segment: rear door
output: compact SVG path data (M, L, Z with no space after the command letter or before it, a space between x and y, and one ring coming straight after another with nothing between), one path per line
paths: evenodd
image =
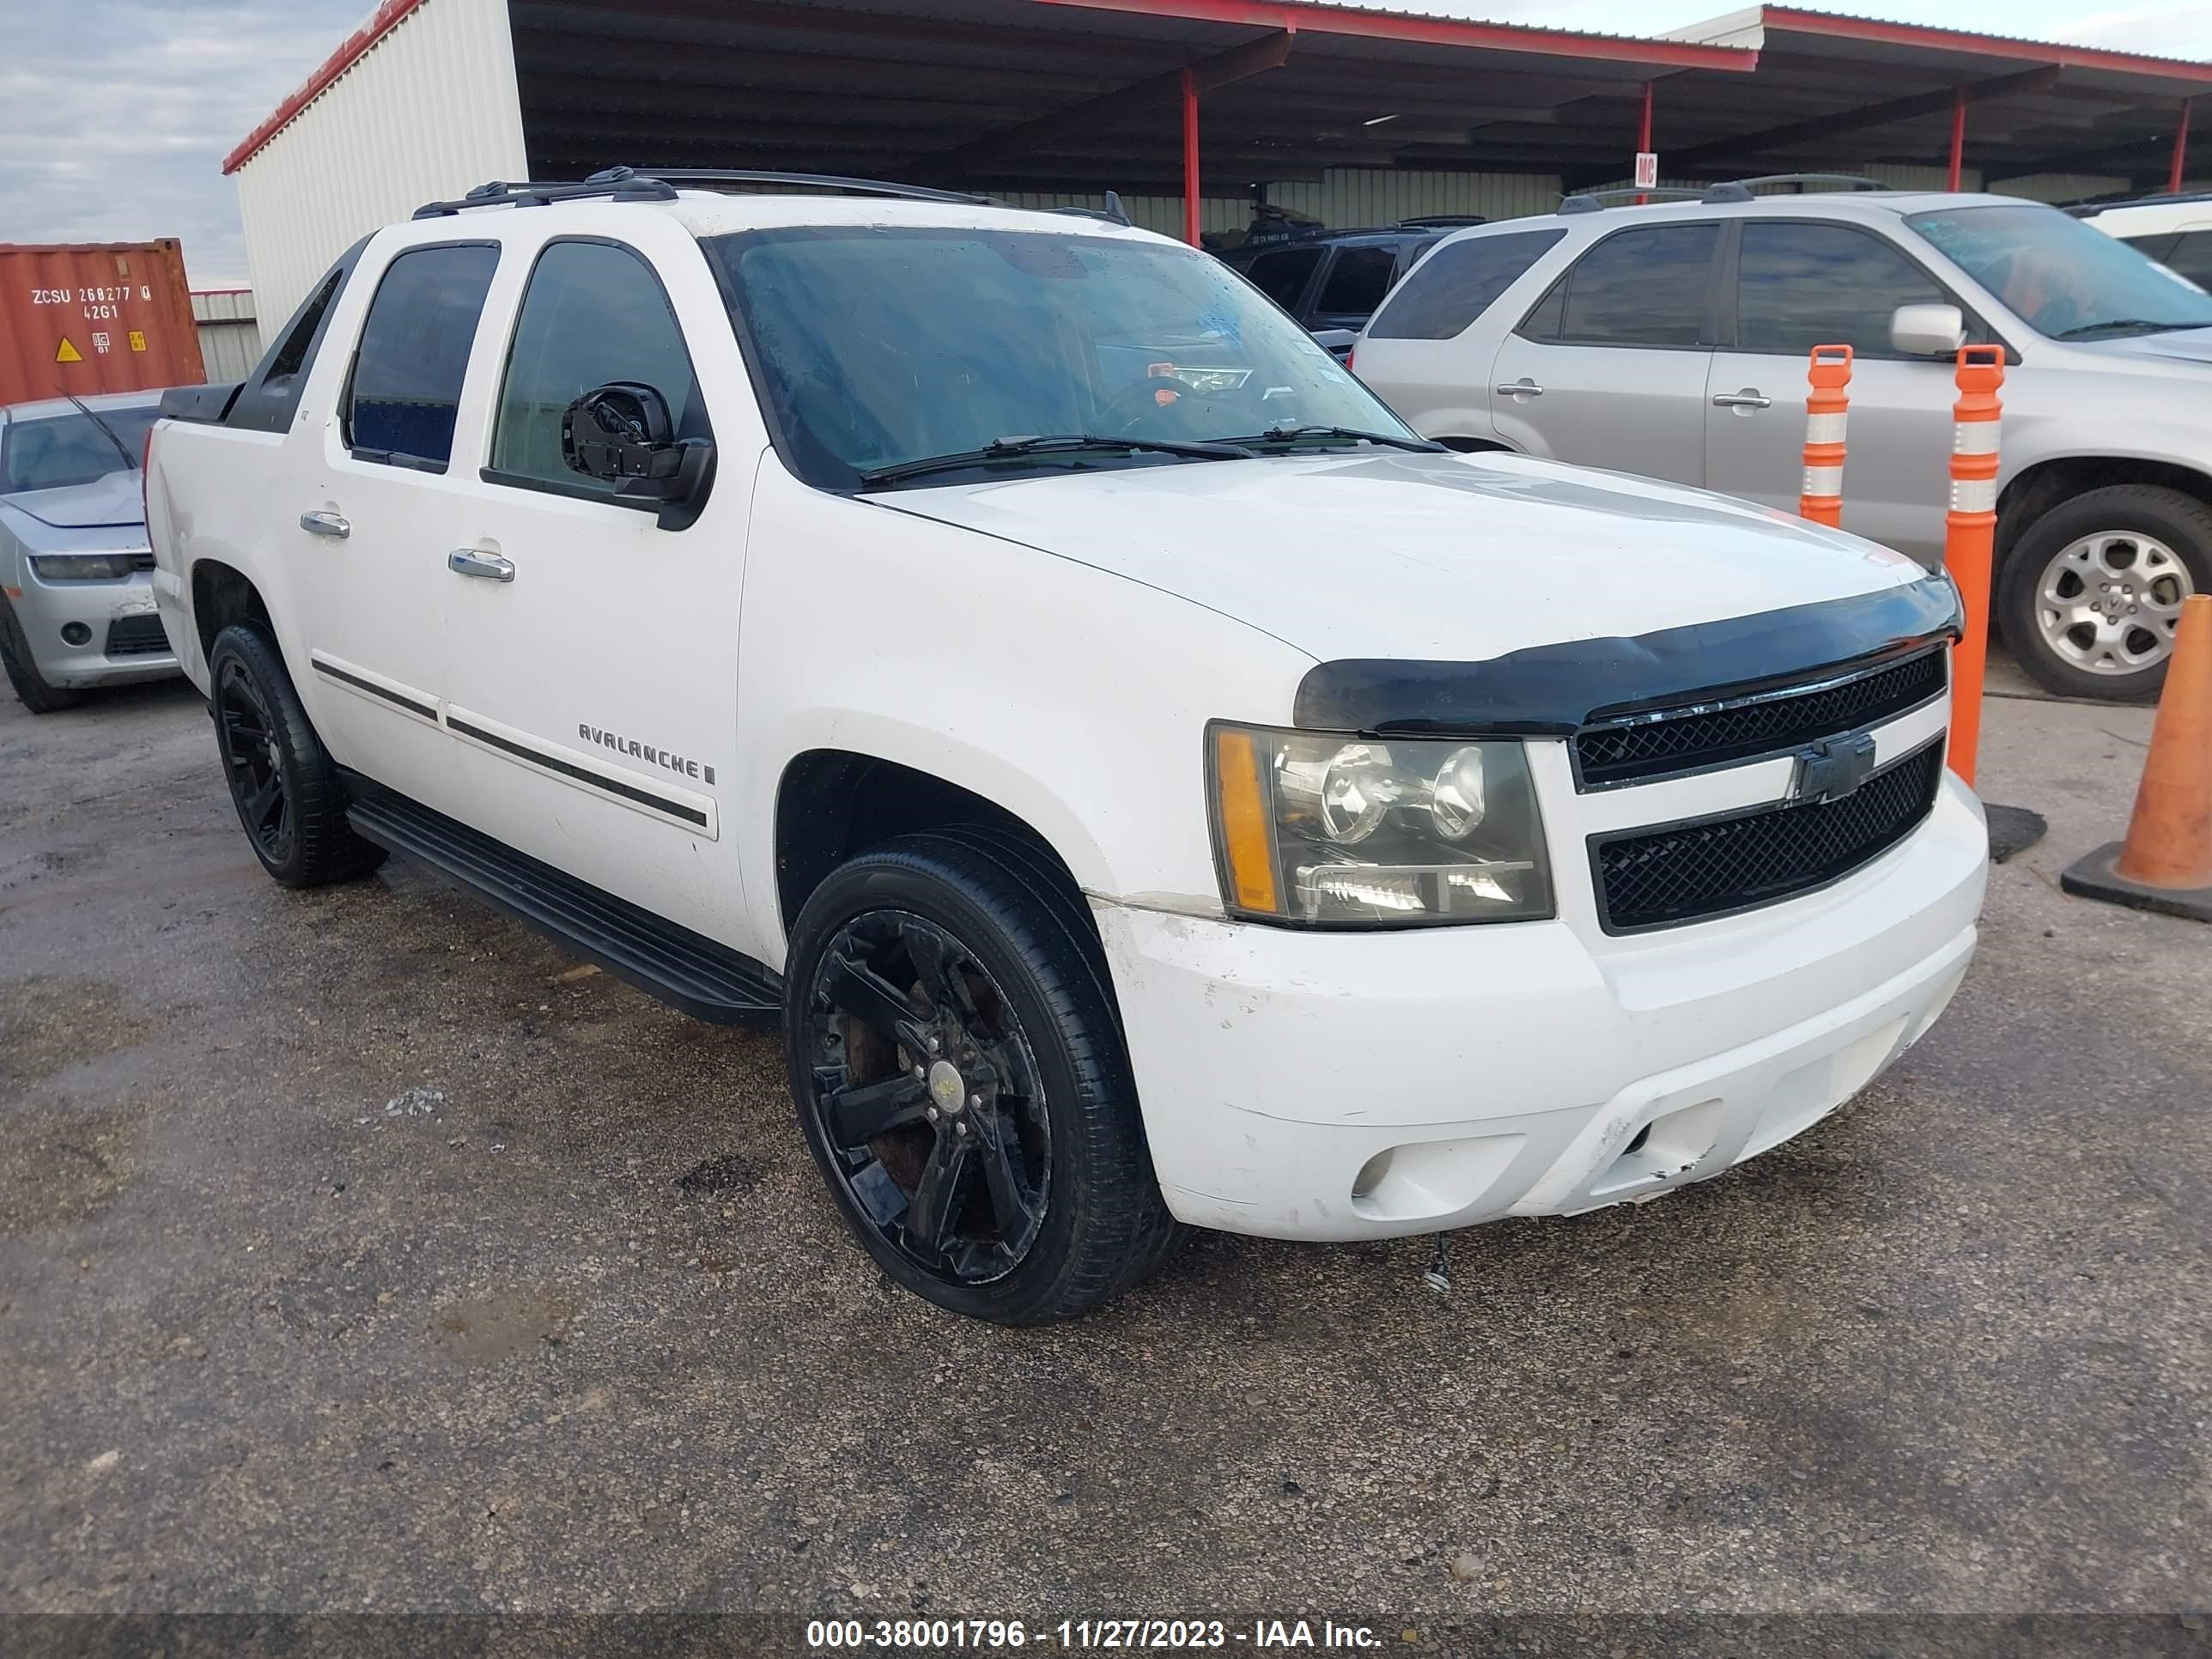
M1742 220L1722 344L1711 359L1704 419L1706 483L1712 489L1794 514L1802 486L1809 352L1815 344L1849 344L1854 352L1844 485L1843 527L1931 562L1941 557L1955 376L1949 361L1904 357L1889 343L1890 314L1901 304L1956 302L1955 297L1902 248L1871 229L1844 223L1760 218Z
M469 822L507 844L741 951L752 945L737 863L738 836L721 816L736 761L737 652L752 483L766 440L720 295L697 243L671 219L640 214L623 240L557 235L533 247L510 243L513 276L494 303L501 325L478 354L486 404L465 511L452 516L439 544L438 598L451 663L447 716ZM711 494L696 523L662 529L654 509L567 466L562 457L562 414L576 397L611 382L645 383L666 398L680 437L708 438L718 446ZM711 407L707 386L725 388L724 404Z
M453 464L453 441L468 363L500 254L495 241L459 240L401 249L364 285L373 289L331 412L324 421L319 476L270 509L302 572L296 590L307 635L308 672L301 688L319 731L340 761L404 793L449 810L453 779L450 744L437 721L446 665L440 610L444 578L442 526L456 499L473 487L472 469Z
M1492 365L1491 392L1493 428L1505 441L1526 453L1694 485L1704 480L1704 441L1698 412L1704 399L1713 326L1711 295L1720 226L1711 221L1635 226L1593 243L1506 338Z

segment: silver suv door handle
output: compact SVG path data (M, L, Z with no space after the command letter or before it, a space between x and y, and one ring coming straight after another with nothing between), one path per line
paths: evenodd
M1519 398L1531 398L1542 395L1545 388L1525 376L1515 382L1498 384L1493 390L1498 395Z
M323 537L343 539L349 535L349 523L343 516L333 511L320 510L304 513L299 518L300 527L309 533Z
M1738 392L1717 394L1711 400L1715 406L1725 408L1758 410L1770 407L1773 400L1753 389L1747 387Z
M464 549L450 551L447 560L448 568L459 574L506 583L514 581L516 568L512 561L497 555L483 553L475 550Z

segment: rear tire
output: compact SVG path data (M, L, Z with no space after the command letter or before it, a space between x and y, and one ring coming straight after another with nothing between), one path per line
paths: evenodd
M1063 878L1038 854L998 830L961 829L897 838L842 866L810 897L793 930L786 994L786 1045L800 1128L848 1227L890 1278L940 1308L994 1322L1021 1327L1084 1315L1153 1272L1180 1235L1155 1182L1124 1045L1096 939Z
M2212 592L2212 507L2180 490L2146 484L2122 484L2090 490L2054 507L2027 527L2009 550L1998 577L1994 606L1999 629L2021 667L2043 687L2062 696L2101 700L2154 701L2164 685L2180 597Z
M210 650L210 703L219 750L242 827L264 870L283 885L305 889L358 878L379 867L387 854L354 833L345 817L347 793L341 774L312 726L275 642L257 626L240 623L224 628Z
M3 597L0 599L0 665L22 705L32 714L45 714L76 707L83 701L83 693L76 690L51 685L37 669L28 642L14 612Z

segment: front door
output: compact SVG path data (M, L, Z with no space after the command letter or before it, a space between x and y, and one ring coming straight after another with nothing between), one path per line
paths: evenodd
M317 729L338 760L381 783L445 810L453 794L452 744L439 726L447 661L439 611L444 588L442 525L453 503L474 486L473 468L453 466L451 452L466 368L500 250L495 243L472 242L415 246L397 253L377 278L354 352L325 362L316 395L330 397L319 477L270 509L283 514L279 532L304 570L297 585L307 634L307 662L292 665ZM331 337L348 337L340 316Z
M450 665L448 716L470 822L500 841L740 951L751 946L737 860L738 827L722 816L735 791L737 654L750 497L765 436L751 403L710 413L701 385L746 386L730 327L696 243L671 222L639 226L659 269L633 247L599 240L551 240L535 251L509 341L500 342L475 513L455 522L441 555L441 603ZM661 529L651 507L617 500L611 487L568 468L562 459L562 411L584 392L616 381L648 384L665 397L681 435L717 441L716 475L703 514L684 529Z
M1947 497L1955 373L1950 362L1902 356L1889 345L1890 316L1899 305L1954 302L1952 296L1898 246L1873 232L1842 224L1761 219L1743 222L1733 315L1723 320L1723 344L1711 359L1704 417L1706 483L1714 489L1795 514L1802 489L1809 353L1815 345L1848 344L1853 350L1843 492L1843 527L1934 565L1941 561Z
M1492 364L1490 391L1493 427L1502 438L1524 453L1694 486L1704 481L1704 440L1697 414L1705 395L1711 325L1711 283L1719 227L1709 222L1637 228L1614 234L1593 245L1505 339Z

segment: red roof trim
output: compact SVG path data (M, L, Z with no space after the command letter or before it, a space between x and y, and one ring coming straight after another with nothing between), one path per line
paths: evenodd
M1770 5L1762 8L1762 23L1765 28L1936 50L1948 50L2072 68L2212 82L2212 64L1892 22Z
M370 19L339 45L331 55L226 156L221 168L224 176L234 173L383 37L423 3L423 0L382 0Z
M1499 50L1625 62L1673 70L1696 69L1750 71L1758 64L1758 52L1734 46L1574 33L1534 27L1458 20L1285 0L1039 0L1039 3L1083 7L1183 20L1404 41L1426 45Z

